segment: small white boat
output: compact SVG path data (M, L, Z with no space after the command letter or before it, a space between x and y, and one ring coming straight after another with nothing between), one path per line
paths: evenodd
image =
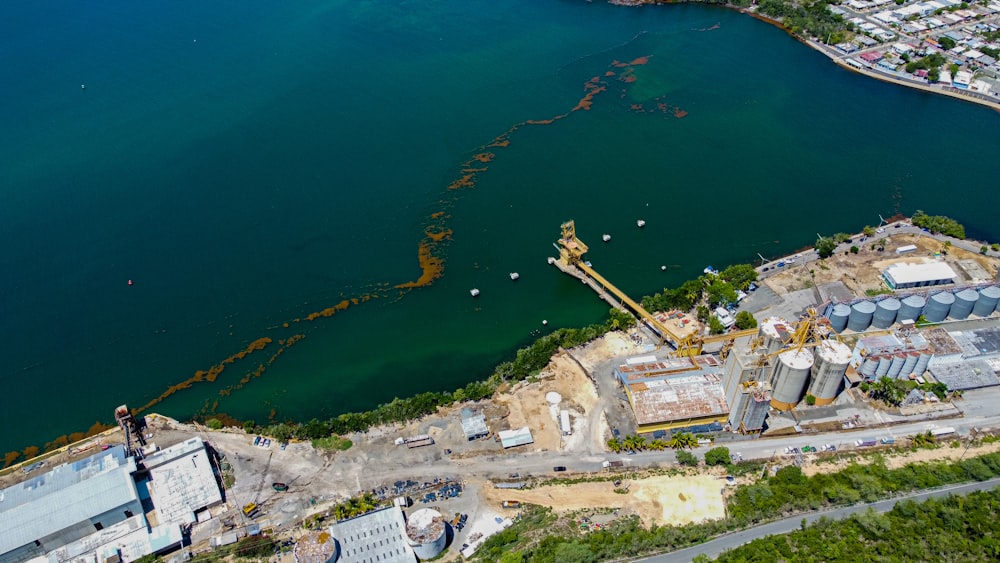
M480 290L474 288L470 290L470 294L474 297L475 297L479 296L480 292Z
M646 223L643 219L638 219L636 223L639 228L643 228Z
M602 236L602 240L605 242L607 242L611 240L611 235L607 234L603 234Z
M515 280L519 279L519 273L515 272L511 272L509 275L511 280Z

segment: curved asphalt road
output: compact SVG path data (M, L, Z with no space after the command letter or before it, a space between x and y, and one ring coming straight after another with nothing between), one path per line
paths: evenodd
M700 553L714 558L726 550L734 548L764 536L778 534L784 534L800 528L802 520L812 523L822 517L838 519L873 508L876 512L886 512L892 509L898 501L910 499L920 501L932 497L945 496L949 494L964 494L975 491L989 490L1000 485L1000 477L985 481L955 485L912 493L881 501L801 514L722 536L699 545L681 550L640 560L649 563L672 563L689 562Z

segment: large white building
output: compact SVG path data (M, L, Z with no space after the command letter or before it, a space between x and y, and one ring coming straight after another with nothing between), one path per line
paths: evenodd
M931 263L912 264L908 263L894 264L883 270L883 278L892 290L896 290L908 288L933 286L953 283L957 275L952 268L943 262L929 262Z

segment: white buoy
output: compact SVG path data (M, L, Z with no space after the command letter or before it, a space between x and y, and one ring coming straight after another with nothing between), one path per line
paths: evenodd
M661 271L664 271L668 268L664 265L661 265Z
M637 226L640 228L644 227L645 223L646 222L642 219L638 219L637 222Z
M547 320L543 320L542 323L543 325L547 325L548 321Z
M602 240L605 242L607 242L611 240L611 235L607 234L603 234L602 236Z
M519 273L515 272L511 272L509 275L511 280L517 281L515 280L519 279Z
M85 84L81 84L81 89L85 89L86 88Z
M479 296L480 292L477 288L474 288L470 290L470 294L474 297L475 297Z

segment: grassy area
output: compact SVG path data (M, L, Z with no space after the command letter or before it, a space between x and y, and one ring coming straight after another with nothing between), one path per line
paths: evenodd
M353 446L353 441L334 435L329 437L314 439L312 442L313 447L317 449L336 451L345 451L349 449Z

